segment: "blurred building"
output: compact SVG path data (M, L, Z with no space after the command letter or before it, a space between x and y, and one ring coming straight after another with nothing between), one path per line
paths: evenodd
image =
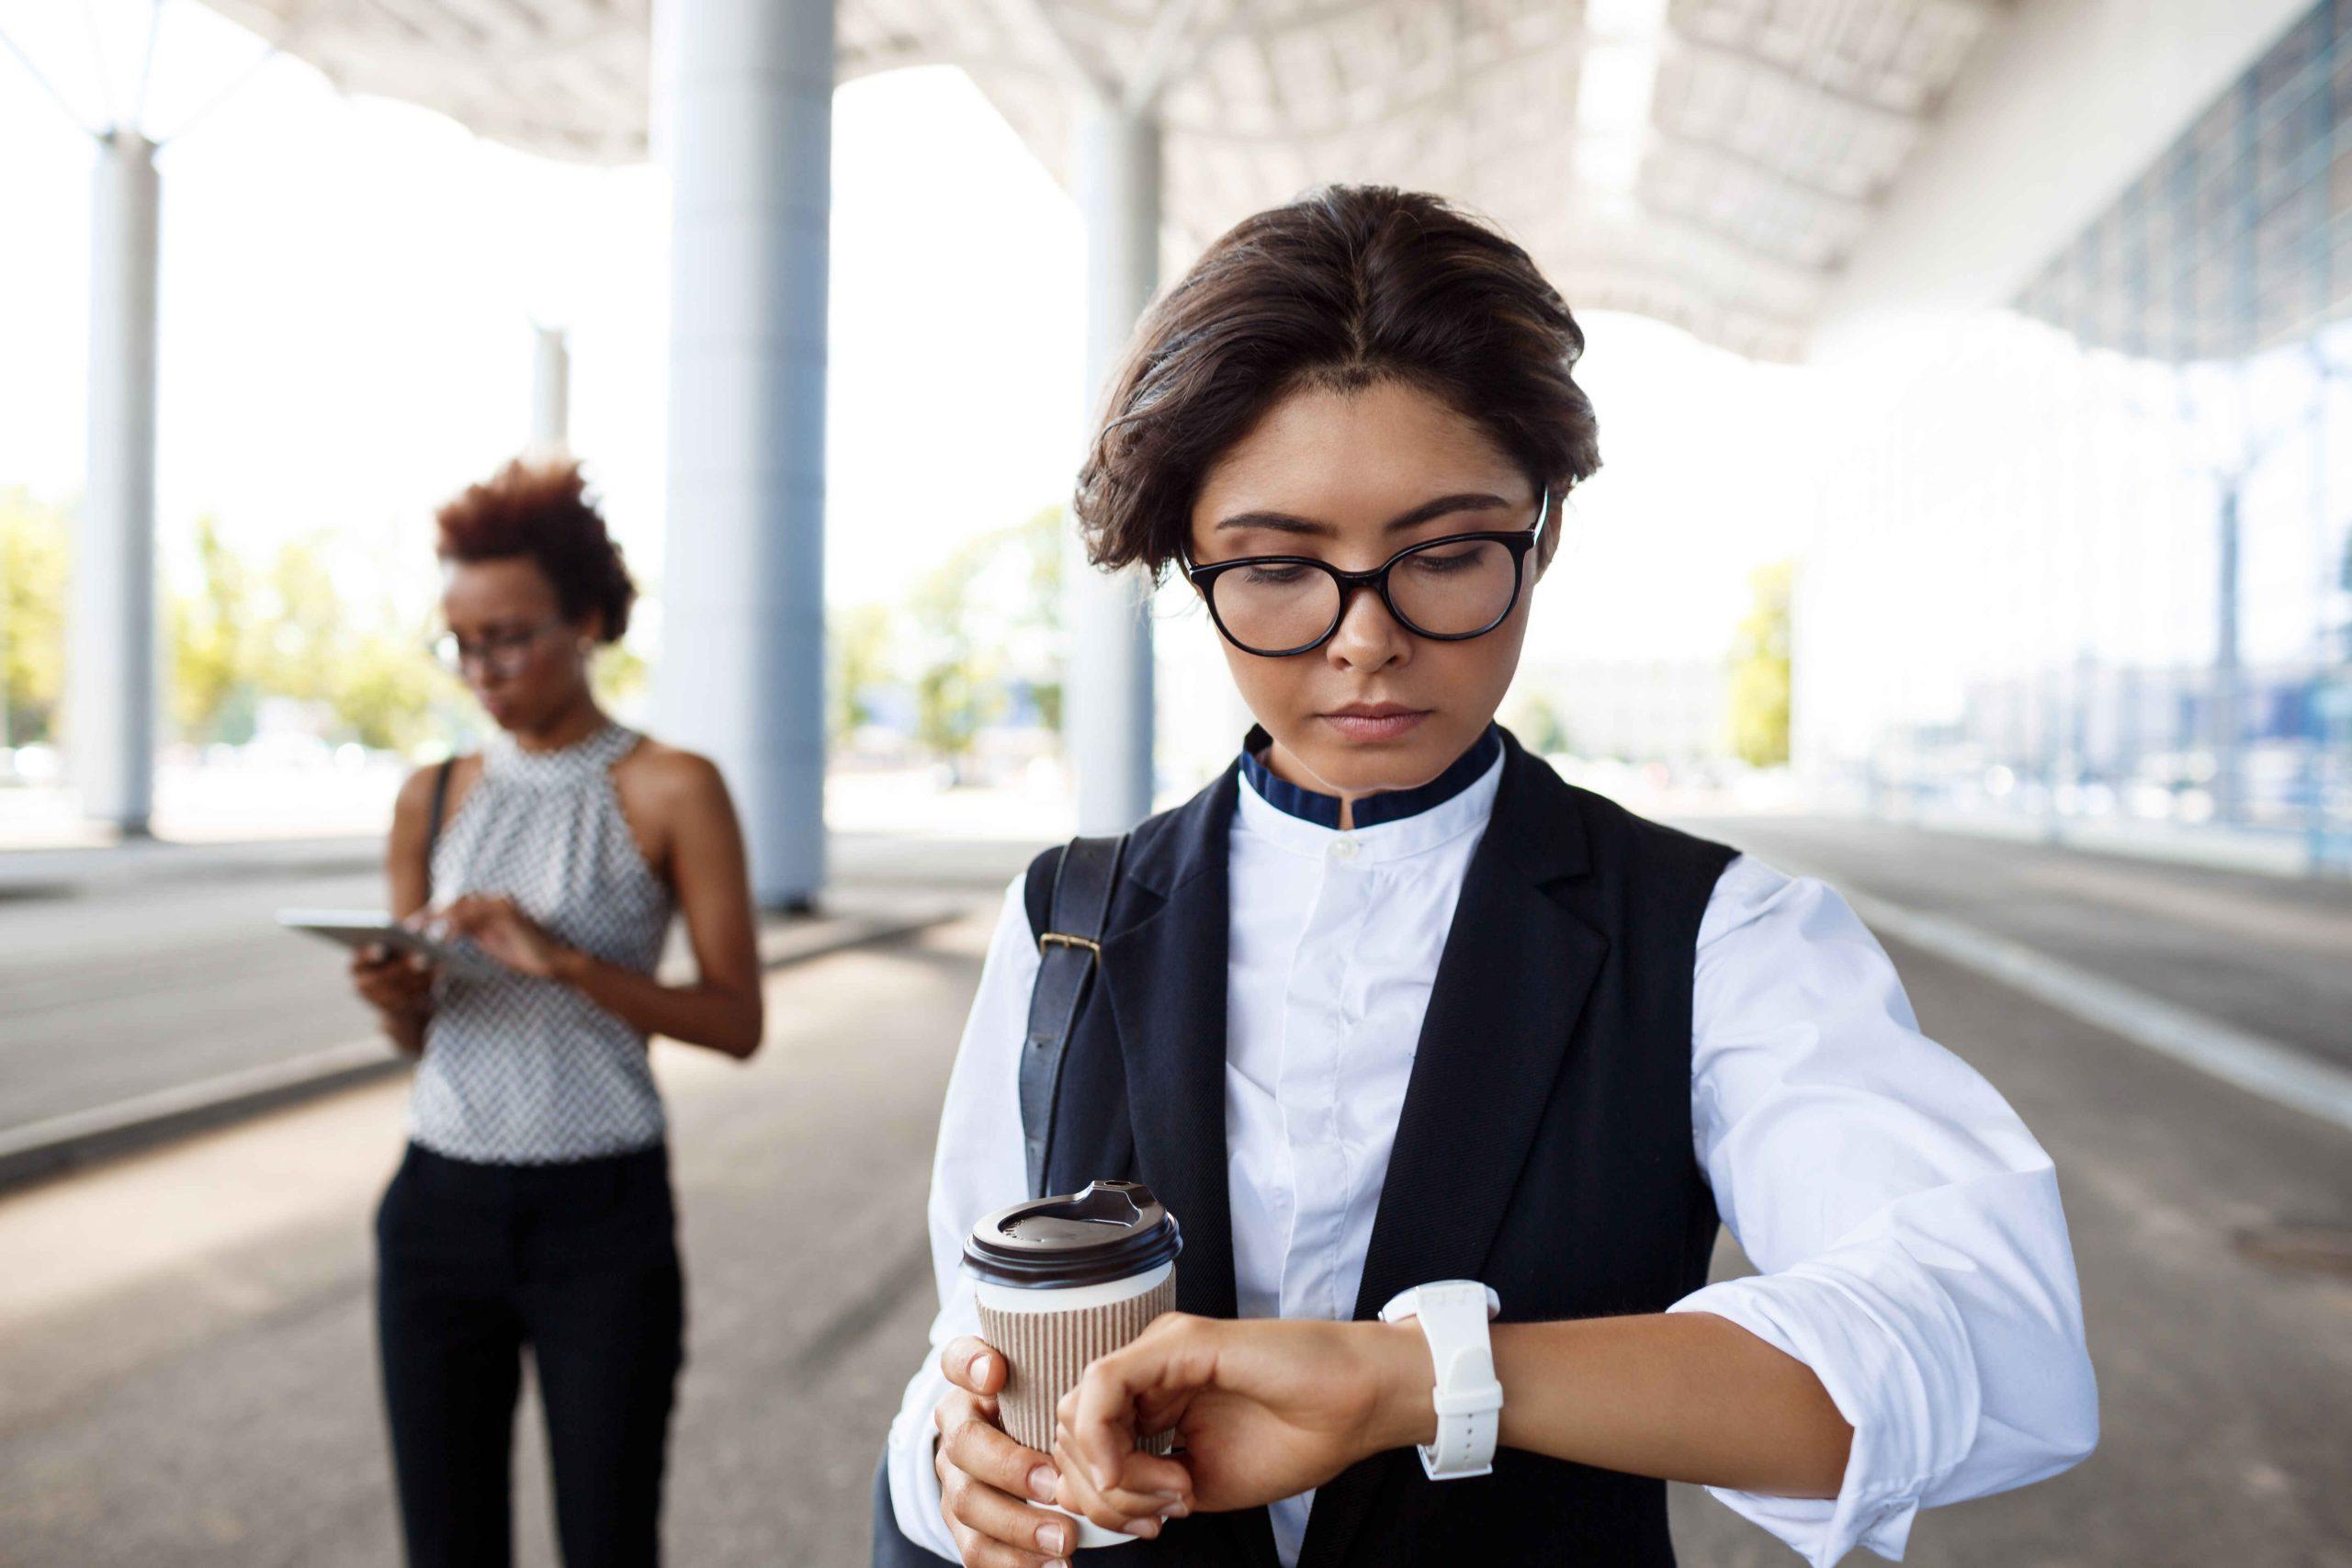
M1942 142L1825 316L1819 350L1843 411L1825 442L1818 528L1795 592L1792 725L1798 765L1878 804L2163 824L2305 843L2312 864L2342 863L2352 823L2352 3L2301 0L2283 19L2241 14L2167 37L2109 5L2026 6L1967 94L1955 93Z
M1557 725L1556 748L1581 757L1686 765L1725 754L1729 694L1727 663L1720 658L1694 660L1635 659L1579 660L1523 671L1519 690L1535 696Z
M831 93L851 76L928 62L960 65L1076 200L1086 248L1084 384L1101 389L1138 311L1173 272L1235 220L1321 180L1376 180L1444 192L1504 224L1582 310L1634 310L1747 356L1822 366L1843 410L1788 452L1775 487L1815 486L1819 525L1796 591L1792 720L1798 765L1867 799L1905 798L2303 837L2323 852L2352 822L2345 762L2346 303L2346 0L1507 0L1464 7L1403 0L1279 0L1232 7L1091 0L207 0L340 86L431 107L516 148L595 163L662 157L670 181L670 475L665 549L654 719L666 736L718 758L738 793L762 902L804 905L824 883L823 543ZM91 502L77 563L76 761L94 815L141 830L152 760L156 147L128 123L100 138L93 241ZM1067 688L1057 710L1087 831L1127 826L1199 755L1229 756L1238 715L1185 695L1170 716L1141 582L1070 570ZM1608 719L1678 728L1701 699L1621 671L1599 685L1638 694Z

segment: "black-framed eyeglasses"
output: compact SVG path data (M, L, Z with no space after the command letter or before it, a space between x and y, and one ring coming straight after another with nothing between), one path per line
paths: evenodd
M1370 585L1394 617L1413 634L1435 640L1467 640L1492 631L1507 618L1518 598L1528 554L1539 542L1549 518L1549 490L1544 489L1534 526L1527 530L1465 532L1420 541L1401 549L1376 569L1347 571L1314 557L1283 555L1253 556L1195 565L1180 545L1179 560L1186 578L1201 592L1218 631L1238 649L1261 657L1288 657L1315 650L1339 629L1353 586Z
M429 644L429 651L440 666L463 679L468 665L479 663L493 678L511 679L525 671L537 641L552 630L567 624L560 614L533 627L499 632L478 640L462 640L453 633L445 633Z

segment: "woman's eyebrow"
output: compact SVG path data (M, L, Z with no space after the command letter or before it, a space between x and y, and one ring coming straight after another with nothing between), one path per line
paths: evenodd
M1450 512L1504 509L1510 504L1500 497L1485 493L1464 493L1440 497L1423 503L1385 523L1383 533L1396 533ZM1251 511L1234 514L1216 523L1211 532L1240 528L1261 528L1280 532L1330 537L1339 535L1335 525L1274 511Z

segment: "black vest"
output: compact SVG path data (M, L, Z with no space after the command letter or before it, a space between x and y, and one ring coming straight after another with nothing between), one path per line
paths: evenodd
M1504 769L1488 823L1472 854L1427 1007L1352 1315L1366 1320L1397 1290L1436 1278L1476 1278L1498 1291L1504 1321L1657 1313L1705 1282L1719 1216L1691 1149L1690 1014L1696 932L1718 874L1738 851L1637 817L1605 797L1567 784L1506 729ZM1104 930L1101 972L1077 1021L1065 1061L1046 1191L1070 1191L1099 1177L1147 1182L1184 1226L1178 1306L1199 1315L1236 1316L1225 1120L1228 835L1240 780L1238 760L1191 800L1136 827ZM1672 1565L1664 1483L1502 1448L1488 1476L1433 1483L1407 1448L1360 1462L1316 1491L1299 1568L1416 1562ZM1265 1509L1172 1520L1157 1540L1088 1552L1089 1568L1143 1562L1278 1567ZM1025 890L1032 931L1044 931L1053 854L1033 861Z

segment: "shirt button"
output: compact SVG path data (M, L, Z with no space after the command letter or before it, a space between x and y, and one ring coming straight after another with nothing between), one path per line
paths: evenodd
M1360 842L1352 837L1342 835L1331 843L1329 852L1333 859L1343 860L1354 860L1360 852Z

